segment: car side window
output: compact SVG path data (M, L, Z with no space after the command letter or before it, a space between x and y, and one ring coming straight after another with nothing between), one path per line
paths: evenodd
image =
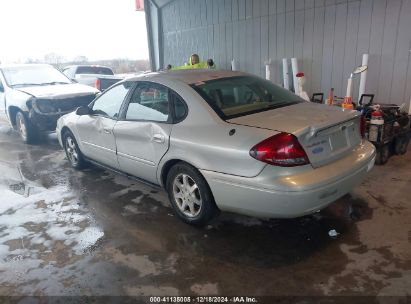
M125 120L138 120L162 122L166 122L169 120L170 112L169 92L168 88L158 84L152 83L143 83L138 85L131 97L125 116Z
M0 78L0 92L4 92L4 87Z
M100 115L115 119L118 118L119 112L122 104L131 88L132 88L132 83L128 82L124 82L114 87L107 91L97 99L95 101L92 108L94 115Z
M183 120L187 114L187 109L185 104L181 98L177 94L173 93L173 101L175 120L177 122L179 122Z

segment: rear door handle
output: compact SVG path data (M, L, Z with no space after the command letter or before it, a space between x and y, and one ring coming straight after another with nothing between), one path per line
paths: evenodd
M109 134L111 134L111 130L106 128L103 128L104 133Z
M153 137L153 141L160 143L164 143L165 142L165 138L164 135L160 134L154 134Z

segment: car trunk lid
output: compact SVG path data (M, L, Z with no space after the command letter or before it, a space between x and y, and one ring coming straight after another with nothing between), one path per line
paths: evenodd
M293 105L227 120L229 123L243 125L276 131L289 133L295 135L304 149L313 167L319 167L330 163L349 154L353 149L361 143L361 137L359 132L360 126L360 114L355 111L349 111L336 107L321 105L310 103L301 103Z

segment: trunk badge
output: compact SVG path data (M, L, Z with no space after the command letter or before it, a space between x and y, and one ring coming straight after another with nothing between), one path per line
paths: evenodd
M324 150L324 148L322 147L317 147L313 149L312 152L314 154L318 154L323 152Z

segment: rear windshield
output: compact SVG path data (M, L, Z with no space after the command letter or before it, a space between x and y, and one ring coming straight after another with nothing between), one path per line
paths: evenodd
M109 75L114 75L111 69L106 67L102 67L85 66L81 67L78 67L76 73L77 74L92 74Z
M305 101L301 98L289 91L261 78L253 76L240 76L236 77L224 78L196 83L191 85L210 105L224 120L247 115L294 104Z

